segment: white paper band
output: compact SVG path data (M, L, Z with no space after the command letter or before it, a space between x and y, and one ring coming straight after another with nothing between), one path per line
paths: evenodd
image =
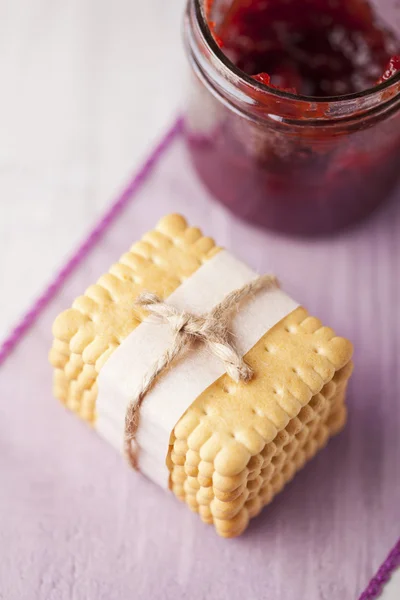
M140 424L136 440L139 446L139 469L148 477L163 487L169 488L169 472L166 462L171 434L177 422L199 395L225 372L223 363L218 361L205 347L199 346L195 351L189 352L162 376L146 397L140 412ZM100 434L119 450L123 448L125 413L130 400L140 388L143 377L150 369L155 361L173 343L173 333L168 325L143 322L130 334L111 356L102 369L98 379L98 390L96 427ZM202 266L167 299L167 303L181 310L186 310L196 314L207 313L230 293L256 278L257 274L226 251L222 251ZM279 289L261 291L249 298L232 317L232 330L237 348L242 355L246 354L265 333L296 308L298 304Z

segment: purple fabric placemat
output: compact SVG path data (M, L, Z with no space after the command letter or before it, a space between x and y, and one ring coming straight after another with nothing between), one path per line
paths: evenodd
M297 241L274 236L237 221L209 198L193 175L176 127L160 149L49 289L0 352L0 361L8 357L0 372L0 598L7 600L71 600L140 598L165 599L287 599L328 600L359 598L400 534L400 488L399 474L400 378L400 207L399 196L361 227L329 240ZM349 392L349 425L251 525L247 533L237 540L224 541L174 498L127 468L122 459L85 425L58 405L51 395L51 370L47 363L52 320L165 212L180 212L262 272L275 271L288 291L313 313L356 342L356 369ZM396 548L363 595L363 600L375 598L400 554ZM25 332L22 343L9 353Z

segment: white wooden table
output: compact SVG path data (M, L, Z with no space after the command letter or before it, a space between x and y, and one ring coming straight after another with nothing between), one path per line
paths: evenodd
M114 3L97 0L42 1L12 0L0 4L0 276L0 339L4 336L21 313L41 290L54 271L72 250L137 167L170 123L179 107L185 65L180 34L184 0L145 0L120 0Z
M180 33L184 0L120 0L114 3L97 0L44 1L10 0L0 4L0 78L1 82L0 147L0 339L2 339L82 238L166 129L179 109L185 66ZM394 600L400 596L400 572L386 588L383 599Z

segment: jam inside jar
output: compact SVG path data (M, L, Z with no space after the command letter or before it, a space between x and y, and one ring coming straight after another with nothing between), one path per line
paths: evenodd
M308 235L329 233L354 223L371 212L390 194L398 180L400 172L400 34L386 24L400 22L400 10L394 1L380 0L379 9L362 0L189 0L185 21L185 41L192 68L192 76L185 118L185 137L194 166L203 182L213 195L238 215L265 227L291 234Z

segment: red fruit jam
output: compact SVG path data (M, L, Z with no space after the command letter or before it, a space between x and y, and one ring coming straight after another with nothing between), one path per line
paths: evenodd
M222 17L219 26L214 28L218 36L218 43L225 53L239 69L268 85L305 96L337 96L363 91L373 86L381 77L390 60L396 53L400 53L400 45L394 34L379 21L372 8L363 0L251 0L235 0ZM400 66L392 63L392 76ZM212 3L207 9L212 12Z
M365 0L213 0L190 0L186 20L186 40L195 75L187 112L186 137L194 165L204 183L217 198L241 216L267 227L294 234L318 234L330 232L354 222L371 212L394 189L400 167L400 40ZM385 15L400 16L394 2Z

